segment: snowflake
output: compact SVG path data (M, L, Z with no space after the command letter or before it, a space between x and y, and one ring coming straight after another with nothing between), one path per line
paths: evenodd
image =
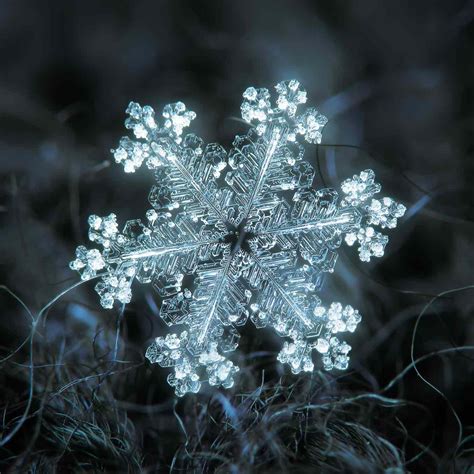
M120 233L115 214L102 218L94 215L89 218L89 239L102 247L101 251L80 246L70 266L81 274L82 279L101 278L95 287L104 308L112 308L114 302L130 303L132 282L151 283L161 298L160 316L166 324L177 331L155 339L145 353L152 363L175 369L167 379L179 396L199 390L204 380L215 386L232 387L238 367L225 356L237 347L239 336L236 328L251 320L257 328L272 327L285 341L277 360L288 364L294 374L313 370L312 350L320 352L324 369L347 369L351 346L338 338L339 333L354 331L362 318L356 309L336 303L324 306L318 296L324 274L333 271L337 257L337 250L344 241L350 246L357 244L361 261L382 256L388 239L374 228L394 228L406 209L389 198L374 199L381 188L375 181L373 171L367 170L341 183L341 198L334 189L313 190L314 170L303 158L302 138L310 143L319 143L327 119L312 107L298 114L298 107L306 102L306 92L295 79L279 83L276 87L278 96L273 106L268 89L250 87L243 93L242 118L252 126L246 135L236 137L230 153L217 143L206 144L196 135L183 133L196 115L181 102L165 106L162 121L157 121L153 108L130 102L125 127L131 130L136 138L123 137L113 153L115 159L129 174L144 165L155 174L156 183L148 196L153 208L146 213L146 221L129 220Z

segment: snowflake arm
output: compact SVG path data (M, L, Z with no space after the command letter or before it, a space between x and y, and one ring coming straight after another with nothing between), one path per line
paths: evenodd
M308 285L305 285L305 277L301 278L302 273L299 269L282 272L276 272L280 268L290 268L296 266L296 253L283 251L278 254L272 254L268 252L259 252L254 244L251 253L251 272L248 276L249 283L259 290L258 304L254 305L254 311L258 311L258 316L254 316L253 320L258 325L270 317L278 332L286 336L293 330L294 326L298 326L299 330L310 331L315 330L315 325L306 311L307 307L304 303L305 297L304 290L308 290Z
M362 261L369 261L372 256L379 257L383 256L388 237L374 230L373 226L379 226L383 229L396 227L398 218L402 217L406 210L405 206L397 203L390 198L385 197L381 200L369 199L381 190L380 185L374 181L375 176L373 170L366 170L350 179L345 180L341 186L344 197L338 203L338 195L335 190L327 189L316 191L306 189L296 192L293 196L293 207L289 216L284 222L266 226L260 231L260 235L270 235L279 238L286 236L299 241L300 252L305 259L312 263L322 243L329 251L339 246L341 242L339 236L343 236L346 243L351 247L355 242L359 242L359 256Z
M245 324L248 313L245 308L248 298L238 279L235 257L230 251L229 247L225 247L223 260L217 264L203 265L197 272L197 282L193 300L191 304L191 310L195 317L190 321L191 335L188 347L191 353L198 354L205 349L209 342L217 342L216 337L223 325L231 327L236 323Z
M311 354L314 349L321 354L323 365L326 370L338 369L343 371L348 367L350 346L345 342L338 339L335 334L348 331L353 333L361 319L359 313L350 306L343 308L340 303L332 303L328 309L321 305L320 299L311 294L318 276L312 268L296 267L295 269L277 272L271 270L272 265L276 270L282 259L268 258L269 266L265 266L264 261L253 255L256 265L261 273L258 303L251 306L252 312L251 319L257 327L271 326L280 336L289 338L292 342L285 342L277 358L280 362L289 364L292 372L296 375L302 371L311 372L314 368ZM254 276L253 281L259 278Z
M240 337L234 326L245 324L248 314L246 307L250 297L249 293L238 281L234 274L235 268L234 256L225 248L222 263L203 265L198 271L196 290L191 301L189 310L194 316L188 323L189 331L169 335L165 338L157 338L147 351L146 356L151 362L156 362L163 367L174 367L174 373L169 376L168 380L179 396L189 391L194 392L199 390L202 381L206 380L212 385L228 388L234 384L233 376L239 369L223 355L236 349Z
M115 300L125 304L131 301L131 285L134 279L144 283L153 283L160 293L160 279L167 276L174 276L176 290L180 291L180 285L183 275L177 271L193 271L199 261L216 251L221 245L222 232L216 229L210 231L201 227L197 233L193 222L188 219L172 221L169 213L158 214L153 210L148 212L148 225L146 226L139 220L128 221L122 233L118 233L118 225L114 213L103 218L93 215L89 218L90 229L89 239L103 247L102 253L96 249L88 250L83 246L79 246L76 252L76 259L70 263L71 269L79 271L82 279L86 280L96 276L100 270L103 275L95 288L101 299L101 303L104 308L111 308Z
M302 115L296 115L298 105L306 102L306 93L295 80L280 83L275 87L278 93L276 108L271 108L270 95L267 89L248 88L244 93L244 101L241 108L243 120L258 124L245 136L236 138L233 149L230 153L229 160L231 171L226 174L226 181L234 191L241 211L239 223L246 223L258 210L262 197L268 193L290 189L311 184L313 177L312 169L307 163L302 161L304 150L295 140L299 133L309 142L320 142L321 131L328 120L314 109L309 109ZM318 131L318 138L313 134ZM312 129L308 122L312 122Z
M248 198L246 195L246 201L240 221L246 221L255 204L256 199L260 197L260 193L267 177L267 171L268 171L275 153L282 142L286 141L286 136L287 126L277 123L266 129L263 139L263 146L255 146L255 156L259 158L257 162L252 163L251 167L252 171L256 169L258 173L255 173L254 179L249 179L249 186L247 190Z
M162 199L149 199L155 208L163 204L163 198L167 196L169 203L165 206L172 209L195 200L205 210L203 214L211 212L217 220L226 221L220 206L226 197L217 192L215 181L226 166L226 152L219 144L209 144L203 149L203 141L192 133L182 137L183 130L188 127L197 114L187 110L183 102L166 105L163 111L164 123L161 127L155 119L155 111L149 106L142 107L137 103L131 102L125 112L129 115L124 125L133 131L136 141L126 137L121 139L119 147L112 151L116 162L123 164L125 172L135 172L145 160L148 168L155 171L161 189L159 193ZM216 198L221 199L221 203L216 202ZM203 209L197 209L197 213Z

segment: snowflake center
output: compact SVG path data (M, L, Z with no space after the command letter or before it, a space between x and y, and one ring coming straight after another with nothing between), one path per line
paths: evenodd
M231 245L231 252L235 254L239 250L241 249L248 252L250 251L249 242L251 239L255 237L255 233L250 231L246 230L246 222L242 222L237 226L231 226L225 238L225 242Z

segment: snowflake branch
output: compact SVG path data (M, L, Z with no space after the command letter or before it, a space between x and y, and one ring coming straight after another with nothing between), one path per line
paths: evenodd
M206 194L200 185L193 177L180 161L179 161L175 155L171 154L172 155L166 155L167 160L176 167L183 177L186 182L190 185L190 189L193 194L199 202L210 209L218 219L224 223L227 221L227 218L222 212L215 204Z
M291 309L292 311L303 324L309 329L313 329L314 325L310 318L301 310L297 302L293 301L286 290L281 285L277 280L274 275L272 271L263 263L253 250L250 250L250 253L255 263L259 268L260 270L265 276L274 289L279 293L281 297Z
M182 242L177 244L164 247L158 247L142 249L136 251L123 253L119 256L105 260L109 263L118 263L124 260L137 260L150 257L161 256L168 254L179 253L183 253L196 250L200 247L219 243L221 239L211 239L211 240L187 242Z
M254 205L255 200L260 194L260 192L265 182L267 171L274 155L286 133L285 126L281 125L274 125L271 129L267 147L264 159L259 170L259 173L242 216L241 222L246 222L247 219Z
M362 218L362 214L360 209L353 207L340 210L336 216L323 219L317 217L312 220L299 224L290 221L283 226L268 228L259 232L260 235L276 235L297 234L303 232L307 232L332 226L342 228L339 226L347 226L351 227L358 224Z
M223 269L221 274L220 279L214 290L209 303L210 308L208 313L204 320L203 326L201 331L198 337L198 343L201 344L206 340L208 333L210 325L214 317L216 310L218 304L222 296L223 291L227 282L228 272L232 259L229 257Z

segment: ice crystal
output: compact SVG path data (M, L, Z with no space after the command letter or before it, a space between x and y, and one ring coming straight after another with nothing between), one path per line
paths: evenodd
M126 127L132 131L135 138L123 137L113 153L115 159L129 174L144 165L155 174L156 183L148 196L152 208L146 214L146 220L129 220L120 233L114 213L106 217L91 216L89 236L102 250L78 247L75 260L69 265L85 279L101 278L95 287L104 308L112 308L115 301L130 303L132 282L151 283L161 298L160 318L176 332L156 338L146 351L146 357L153 363L174 369L167 379L178 395L198 391L204 380L215 386L232 387L238 367L226 356L237 347L239 336L236 328L251 320L257 328L272 327L285 341L277 360L289 365L293 373L314 370L312 351L321 353L323 369L347 369L351 347L339 338L339 333L354 332L362 317L354 308L335 303L324 306L318 295L324 274L333 271L337 257L337 250L344 241L350 246L357 244L361 261L383 256L388 237L373 228L394 228L406 209L389 198L374 199L381 189L370 169L342 182L340 196L335 189L313 189L314 170L304 159L301 138L310 143L319 143L327 119L312 107L299 114L297 109L307 101L306 92L296 79L280 83L275 87L278 95L273 105L268 89L250 87L243 93L242 118L252 126L246 135L236 137L230 153L217 143L205 144L197 135L184 133L196 115L181 102L165 106L162 120L158 120L152 108L131 102L127 109Z

